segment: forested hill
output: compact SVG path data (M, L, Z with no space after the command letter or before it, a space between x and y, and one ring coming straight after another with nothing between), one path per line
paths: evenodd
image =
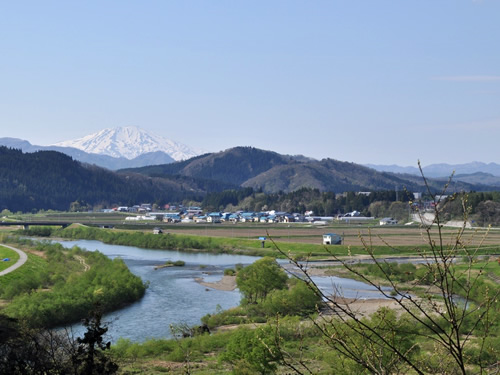
M201 155L184 161L161 165L131 169L127 169L122 171L133 171L151 176L180 175L226 182L237 186L241 185L246 181L266 171L275 166L288 164L292 159L288 156L284 156L272 151L266 151L250 147L236 147L225 151Z
M91 205L98 205L121 204L126 205L147 202L163 202L202 197L207 187L192 179L186 178L178 178L170 180L146 177L142 175L132 174L120 174L98 167L81 164L65 154L53 151L40 151L33 153L28 153L0 146L0 210L6 208L12 211L27 211L43 209L69 210L71 202L77 201Z
M325 160L302 163L295 162L286 165L276 166L261 174L245 182L242 186L255 188L259 187L267 192L274 193L280 191L289 192L305 187L318 189L321 191L343 192L348 191L368 191L401 189L405 188L411 191L420 191L422 188L419 184L402 179L397 176L385 173L381 173L354 163L345 162L329 159L323 159Z
M319 161L289 156L247 147L238 147L219 153L202 155L182 162L115 172L81 163L64 154L53 151L42 151L28 153L0 146L0 209L25 212L44 209L68 210L74 201L83 207L122 205L128 206L147 202L159 204L182 201L186 199L200 201L209 192L215 192L242 187L249 187L269 193L294 191L303 188L314 188L324 192L365 191L404 189L411 191L425 191L419 178L380 172L356 164L327 159ZM487 191L488 189L460 182L452 185L454 191L466 190ZM436 186L442 187L442 181L435 181Z
M302 188L316 188L322 191L342 192L347 191L367 191L405 189L413 191L423 191L422 179L409 179L402 175L377 171L354 163L337 161L332 159L325 159L320 161L301 157L294 157L249 147L236 147L217 153L207 154L176 163L131 169L126 170L153 176L172 176L177 175L208 179L256 189L261 189L266 193L289 192ZM463 183L453 186L458 190L479 190L478 186ZM441 183L435 187L442 187Z

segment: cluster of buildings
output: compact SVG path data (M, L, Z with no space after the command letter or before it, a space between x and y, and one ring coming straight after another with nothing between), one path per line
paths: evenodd
M131 221L162 221L168 223L220 223L224 222L239 223L290 223L294 222L301 223L311 223L319 225L334 221L357 224L374 220L374 217L366 217L361 215L359 211L354 211L334 217L330 216L325 217L315 216L312 211L308 211L303 214L295 213L281 212L273 210L262 212L247 212L243 211L231 212L204 212L201 207L194 207L170 206L170 211L162 211L154 212L152 204L142 204L129 207L117 207L108 211L133 213L137 215L131 216L127 216L124 220ZM379 220L379 225L397 225L398 221L391 217L386 217Z
M153 212L149 204L131 207L118 207L113 211L133 213L140 215L128 216L124 220L131 221L141 221L148 220L152 221L156 220L171 223L218 223L227 222L236 223L240 222L245 223L280 223L303 222L310 222L320 224L329 221L333 221L334 217L321 217L313 216L313 212L309 211L304 214L283 212L273 210L264 212L246 212L242 211L232 212L205 212L199 207L192 207L182 208L178 211L158 212Z

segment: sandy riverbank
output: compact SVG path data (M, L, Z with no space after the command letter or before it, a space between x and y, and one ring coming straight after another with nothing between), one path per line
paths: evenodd
M232 291L236 289L236 277L234 276L230 276L226 275L222 277L222 279L216 282L205 282L203 278L196 278L195 281L204 286L218 290L227 291Z
M362 316L367 316L372 314L382 307L398 310L402 308L394 301L390 299L352 299L337 297L336 302L342 305L347 306L354 312ZM205 282L203 278L196 278L195 281L208 288L224 291L232 291L236 289L236 276L223 276L221 280L214 282ZM320 271L317 273L321 274L321 269L314 269ZM331 314L327 312L327 316Z
M401 310L401 306L395 301L390 299L352 299L340 297L333 298L336 303L357 315L358 316L368 316L374 313L381 308L387 308L397 310ZM327 315L332 315L333 311L327 309L323 312ZM330 308L333 309L332 304L329 304Z

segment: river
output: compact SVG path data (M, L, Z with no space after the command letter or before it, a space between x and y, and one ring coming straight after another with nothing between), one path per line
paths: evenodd
M69 249L75 245L90 251L98 250L110 258L120 257L134 274L139 276L150 285L141 300L124 308L105 315L104 320L108 325L108 339L114 342L120 337L139 342L152 338L172 338L170 326L182 324L199 325L201 317L218 309L228 309L239 304L241 297L239 291L221 291L204 287L194 280L201 277L210 282L221 280L225 268L233 268L237 264L249 265L259 258L252 256L186 252L171 250L155 250L139 248L130 246L110 245L97 241L87 240L57 241ZM340 288L346 298L381 298L380 294L375 292L372 287L357 281L335 277L313 278L323 290L331 290ZM154 270L155 266L163 264L169 260L181 260L185 262L185 267L171 267ZM75 335L80 336L85 330L79 323L72 327Z

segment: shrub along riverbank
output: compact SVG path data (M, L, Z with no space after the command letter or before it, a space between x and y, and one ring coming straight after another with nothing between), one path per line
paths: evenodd
M448 316L437 315L443 305L440 299L434 296L430 286L437 287L440 280L451 280L463 265L454 262L450 263L448 272L440 279L434 269L432 262L428 264L428 272L419 271L420 265L387 265L382 261L379 266L363 265L352 269L364 271L375 281L381 278L379 271L390 276L393 286L417 281L428 290L428 305L435 311L425 319L414 319L409 312L391 310L384 308L369 316L345 319L335 313L334 307L318 312L317 307L322 305L313 285L307 285L298 280L285 278L268 257L253 266L238 270L237 283L245 298L239 307L203 317L202 322L213 334L181 339L182 334L171 340L155 340L139 343L120 339L111 351L125 373L221 373L253 374L258 373L294 373L293 365L304 373L324 374L411 373L461 373L449 352L438 344L440 336L453 329L454 321L448 321ZM461 320L457 335L459 339L465 338L466 344L460 347L468 370L476 372L495 366L499 357L500 331L497 295L498 285L485 279L485 272L473 262L469 273L473 275L474 288L469 290L469 310L464 310L466 319ZM249 240L154 234L79 227L50 230L50 235L66 238L80 238L98 240L108 243L162 249L190 249L216 252L225 251L250 251L260 242ZM416 250L410 247L391 248L387 246L374 249L377 255L408 254ZM366 254L373 249L331 246L336 255ZM312 245L286 244L286 248L294 257L305 255ZM469 284L468 280L457 277L451 295L460 294L461 285ZM234 324L243 325L233 331L224 331L235 327L220 327ZM451 312L461 305L452 301ZM366 363L375 363L376 368L366 367ZM489 301L483 306L479 306L479 301ZM457 253L457 260L463 251L461 248ZM266 270L264 275L259 274L259 270ZM344 346L353 352L343 351ZM315 250L324 248L317 244ZM420 246L421 252L427 248ZM328 253L323 250L323 258ZM496 271L487 269L488 273Z
M0 239L27 249L36 251L37 255L30 253L28 262L24 266L0 279L0 298L8 301L7 306L0 311L4 314L22 320L34 327L50 327L74 322L86 317L96 304L100 305L104 311L111 311L140 299L144 294L146 287L139 277L132 274L122 260L118 259L111 260L100 252L88 252L76 247L68 251L59 244L53 244L46 242L38 242L12 237Z
M55 237L75 240L79 239L96 240L109 244L140 247L150 249L193 251L200 251L216 253L240 253L248 255L282 257L271 240L267 240L263 249L259 239L250 239L219 237L210 237L191 235L145 233L137 230L114 230L82 226L76 226L63 229L55 227L34 227L27 230L21 230L16 233L26 236ZM326 247L320 244L294 243L288 243L277 242L278 246L286 246L286 250L296 259L330 259L329 251L333 252L338 256L342 256L366 254L366 249L362 246L350 246L338 245ZM416 246L400 246L396 248L387 246L373 246L374 253L381 256L386 255L417 255ZM426 246L419 246L419 249L426 249Z
M450 355L434 342L439 334L428 327L426 319L417 324L408 313L383 308L357 321L326 315L318 295L301 280L287 278L272 259L264 258L251 265L239 270L237 274L237 283L244 297L239 307L205 316L201 321L212 331L211 335L199 333L192 337L181 339L183 330L176 339L164 340L158 339L137 343L121 338L112 348L112 355L126 373L170 374L288 374L292 373L315 374L428 373L460 373ZM463 349L469 371L479 373L478 368L495 368L500 348L500 325L484 326L480 324L473 330L477 336L467 338L471 342ZM409 281L408 272L414 273L419 267L388 264L397 280ZM425 372L416 372L392 350L383 347L383 341L388 341L412 363L416 363ZM359 357L355 361L347 350L336 348L330 340L341 340L347 349L356 349ZM364 332L367 328L378 338L378 345L368 346ZM470 328L480 320L478 311L470 315L463 323ZM375 372L363 365L363 361L374 361L381 371ZM499 321L498 309L494 307L490 310L492 322ZM446 331L450 325L444 321L438 321ZM478 295L484 292L482 282L477 289ZM484 335L488 336L482 348L480 338ZM374 275L378 272L372 266L369 273ZM317 314L318 306L323 313ZM469 328L462 328L464 334Z

